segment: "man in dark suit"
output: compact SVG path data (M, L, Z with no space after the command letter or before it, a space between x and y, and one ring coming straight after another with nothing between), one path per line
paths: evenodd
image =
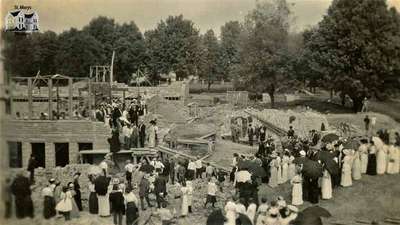
M140 147L142 147L142 149L145 145L146 133L146 127L143 122L144 121L140 121L139 125L138 129L139 127L139 139Z
M138 125L138 108L137 110L138 106L137 105L132 103L130 106L129 113L130 118L130 122L133 124Z
M31 156L28 162L28 167L27 169L30 173L30 181L32 184L35 183L34 176L35 169L37 168L37 162L33 154L31 154Z
M247 130L248 135L249 145L252 146L253 146L253 142L254 130L251 124L249 124L248 131Z

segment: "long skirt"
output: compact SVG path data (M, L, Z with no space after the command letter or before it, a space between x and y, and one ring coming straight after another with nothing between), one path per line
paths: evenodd
M368 162L368 154L361 154L360 159L361 157L361 173L364 174L367 172Z
M138 224L139 212L137 207L135 203L133 202L128 202L126 205L126 224L129 225L136 225Z
M271 174L268 185L273 188L278 186L278 169L275 167L271 167L270 174L271 172Z
M45 219L48 219L54 217L56 215L56 211L55 207L56 205L54 197L49 196L45 196L44 198L44 202L43 215Z
M107 217L111 215L110 212L110 205L108 195L99 195L97 196L98 200L98 205L99 215L105 217Z
M377 168L376 155L374 154L369 154L368 157L368 161L367 172L365 172L369 175L377 175Z
M359 158L356 158L353 163L352 168L352 176L353 180L360 180L362 176L361 173L361 162Z
M321 194L322 194L321 198L324 199L331 199L332 197L332 185L331 178L330 174L324 174L326 175L322 177L321 188Z
M16 214L17 218L22 218L29 217L33 218L34 217L34 213L33 202L30 195L26 196L16 196L15 198L15 202Z
M349 165L345 166L343 166L342 171L343 169L342 173L341 180L341 186L346 187L352 186L352 184L351 169Z
M98 200L96 192L91 192L89 195L89 213L94 214L98 214Z
M288 180L290 180L295 176L296 172L296 165L292 163L289 164L288 173Z
M318 203L319 199L319 197L320 191L318 185L318 179L309 179L311 178L307 179L306 180L308 188L308 201L314 204Z
M76 190L76 194L74 196L75 202L79 211L82 211L83 209L82 205L81 194L80 190Z
M376 155L377 167L377 174L384 174L386 171L387 161L386 163L387 158L387 154L381 150L379 151L378 151Z
M292 189L292 205L302 205L303 203L303 194L302 185L299 181L299 183L294 183Z

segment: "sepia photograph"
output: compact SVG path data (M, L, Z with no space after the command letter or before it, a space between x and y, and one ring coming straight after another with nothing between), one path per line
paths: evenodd
M0 225L400 225L400 0L0 0Z

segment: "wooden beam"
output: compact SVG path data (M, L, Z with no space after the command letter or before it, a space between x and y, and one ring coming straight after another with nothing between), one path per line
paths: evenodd
M125 101L126 95L124 94L126 94L124 89L123 92L123 104L125 107Z
M69 78L68 81L69 92L68 105L69 119L72 119L73 117L73 90L72 86L73 82L72 78Z
M53 105L52 107L53 101L52 90L53 88L52 79L49 79L48 82L48 110L49 119L52 120L53 118L52 112L53 110L52 111Z
M32 119L33 115L32 116L33 112L33 108L32 93L32 78L28 78L28 119Z
M89 112L91 112L92 106L92 99L91 94L92 92L91 79L88 79L88 106Z

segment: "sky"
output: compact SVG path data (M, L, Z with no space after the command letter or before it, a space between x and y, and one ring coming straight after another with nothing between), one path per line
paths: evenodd
M88 24L91 19L101 15L113 18L119 23L134 21L142 32L154 28L160 20L164 19L170 15L176 15L183 14L184 18L192 20L201 33L205 33L209 29L213 29L218 35L220 32L220 27L226 22L232 20L243 20L244 15L255 6L255 0L1 0L1 6L2 20L8 11L13 9L14 5L21 5L30 6L39 14L40 31L52 30L59 33L72 27L79 29ZM287 0L291 5L294 19L292 27L292 31L300 31L306 27L316 25L322 18L330 4L332 0ZM389 5L395 6L400 10L400 0L387 0Z

